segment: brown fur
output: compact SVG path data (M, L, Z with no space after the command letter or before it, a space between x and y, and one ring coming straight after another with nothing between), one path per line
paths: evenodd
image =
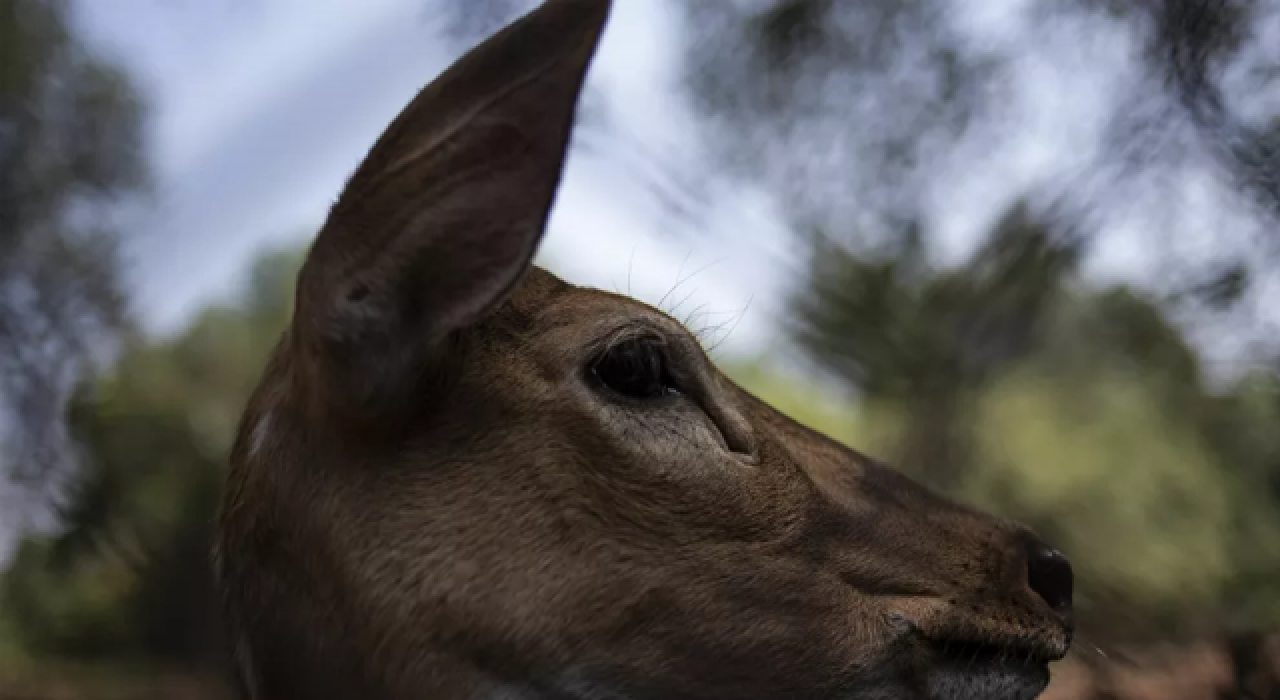
M1021 527L951 504L893 471L781 416L716 372L688 331L657 310L620 296L571 286L529 265L554 200L577 96L608 13L601 0L554 0L474 50L423 91L380 139L333 209L299 277L296 313L244 415L219 522L216 561L246 695L257 700L317 698L1027 698L1043 687L1044 664L1065 654L1070 640L1069 569L1047 569L1055 594L1027 573L1048 551ZM639 335L659 342L681 395L650 402L618 398L591 380L590 363L608 347Z

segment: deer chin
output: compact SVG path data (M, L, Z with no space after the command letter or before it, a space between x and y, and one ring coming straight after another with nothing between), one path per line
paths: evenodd
M892 635L877 652L850 665L852 675L842 681L815 672L813 686L805 689L804 684L779 683L789 688L782 697L810 700L1033 700L1044 692L1050 681L1049 663L1065 655L1027 641L1012 641L1009 646L972 642L939 642L927 639L913 628L902 628L899 634ZM522 684L503 684L477 696L486 700L703 700L725 696L705 687L698 689L656 679L618 676L585 666L575 667L547 678Z
M1033 700L1045 690L1050 679L1047 662L995 657L977 657L946 653L939 655L923 668L901 677L868 684L865 678L847 688L804 696L808 700ZM611 684L594 682L578 670L561 675L557 682L523 685L505 685L494 688L480 696L484 700L660 700L670 700L676 696L668 692L654 693Z
M911 648L894 655L911 659L898 673L892 673L878 684L860 678L856 689L840 695L839 699L912 700L1031 700L1040 696L1047 687L1050 679L1049 664L1061 656L1055 653L1051 656L1020 646L998 646L981 643L939 642L927 640L913 632L904 646Z
M985 658L972 659L961 656L941 658L940 663L926 673L924 695L931 700L1031 700L1039 696L1047 687L1049 680L1048 664L1044 662L1027 661L1019 659Z
M919 691L885 696L896 698L926 698L930 700L1030 700L1039 696L1049 684L1049 659L1023 649L992 646L983 644L959 643L940 644L925 641L925 658L913 684Z

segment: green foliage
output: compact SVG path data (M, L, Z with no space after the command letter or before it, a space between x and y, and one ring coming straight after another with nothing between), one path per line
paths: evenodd
M1192 423L1170 412L1141 378L1118 374L1068 379L1044 370L1011 374L982 399L978 428L984 461L961 488L963 497L1040 526L1073 558L1086 596L1090 590L1118 591L1147 614L1213 610L1230 571L1230 503L1227 476Z
M183 663L217 662L217 621L208 574L209 535L228 453L242 407L291 311L292 281L301 259L295 251L265 256L251 272L245 297L235 306L208 310L177 338L158 341L131 340L111 373L83 387L71 404L70 424L82 457L59 511L61 526L56 532L24 539L4 581L4 607L23 646L35 653L89 659L100 657L157 659Z

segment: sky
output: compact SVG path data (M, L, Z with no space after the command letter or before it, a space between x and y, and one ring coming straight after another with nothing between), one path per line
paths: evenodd
M314 233L347 178L384 127L463 48L443 39L429 2L413 0L275 0L263 3L240 0L118 0L78 4L81 22L88 35L132 69L151 105L149 132L157 191L130 219L135 235L127 252L128 277L140 321L153 332L173 332L204 305L234 293L249 260L266 247L304 243ZM724 347L750 353L769 347L769 310L756 301L776 296L762 291L777 281L759 254L677 234L632 174L635 164L615 154L577 153L570 161L539 259L576 284L627 292L685 316L698 311L690 324L732 326ZM676 26L664 2L621 0L617 5L588 81L611 104L622 129L665 143L678 139L681 107L673 89ZM745 195L739 193L732 207L709 205L709 226L763 232L779 226L766 207L743 206ZM782 240L762 233L759 240Z
M128 65L150 103L149 141L157 186L153 198L132 213L127 269L138 318L153 332L175 332L204 305L234 293L251 257L268 247L307 242L365 152L398 111L464 48L444 38L430 0L114 0L109 3L84 0L75 5L85 34ZM776 200L741 183L701 181L709 170L685 96L678 88L685 28L668 0L617 0L587 87L601 96L610 116L610 138L572 155L539 259L574 283L625 292L691 318L690 325L732 328L720 346L725 353L767 353L779 347L776 319L793 253ZM1108 147L1105 130L1118 102L1138 96L1134 37L1106 23L1078 18L1032 27L1031 0L993 0L964 6L957 26L976 47L1015 56L998 120L953 148L919 196L931 212L945 250L962 255L1015 195L1055 181L1084 199L1108 204L1098 224L1106 233L1091 260L1092 271L1115 277L1162 274L1151 253L1153 237L1175 240L1182 251L1212 250L1230 232L1248 231L1237 193L1198 162L1171 167L1166 183L1116 194L1102 191L1113 184L1096 176L1097 163ZM837 99L829 121L775 148L812 154L797 181L819 198L848 199L848 162L837 153L841 138L860 126ZM645 151L678 156L671 161L701 183L692 221L670 216L653 190ZM1176 149L1177 130L1165 129L1139 148ZM855 95L853 101L875 110L880 95ZM1262 311L1280 322L1280 305L1264 304Z

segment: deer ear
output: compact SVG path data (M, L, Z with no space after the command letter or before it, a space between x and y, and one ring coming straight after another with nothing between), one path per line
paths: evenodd
M310 354L326 356L366 394L384 383L401 384L433 343L482 317L504 299L530 265L543 232L560 180L577 103L587 70L609 15L609 0L551 0L471 50L416 96L379 139L347 185L316 240L300 275L294 333Z

